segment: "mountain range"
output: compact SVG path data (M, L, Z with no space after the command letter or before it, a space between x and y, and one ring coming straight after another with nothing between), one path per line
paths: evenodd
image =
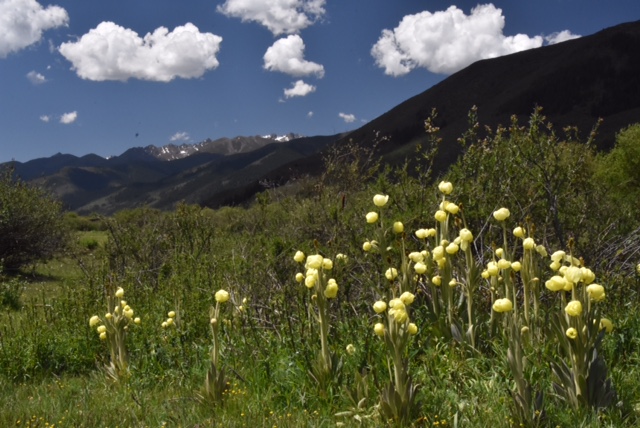
M397 162L414 153L416 145L428 143L423 123L435 108L438 114L434 124L439 127L441 140L436 161L437 171L444 171L457 157L463 148L456 141L468 127L468 111L476 105L480 123L487 126L508 125L513 114L524 124L536 106L542 107L544 115L559 129L565 126L576 126L585 139L599 119L603 119L595 142L598 149L607 150L613 146L616 132L640 120L640 20L605 29L593 35L497 58L479 61L458 72L350 133L327 136L302 137L298 135L241 137L207 140L195 145L171 145L160 147L133 148L120 155L106 159L95 155L79 157L61 154L22 163L12 163L16 173L24 180L43 186L64 202L68 209L83 213L110 214L122 209L145 205L168 210L180 201L215 207L243 203L265 187L262 183L283 184L295 177L318 174L322 169L323 152L331 145L348 142L377 149L386 162Z

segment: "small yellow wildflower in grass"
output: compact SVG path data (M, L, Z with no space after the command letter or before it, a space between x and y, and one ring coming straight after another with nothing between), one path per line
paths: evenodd
M379 217L377 212L372 212L374 211L367 213L365 218L366 218L367 223L372 224L377 222Z
M543 257L547 257L548 255L546 248L542 245L537 245L535 249L538 254Z
M566 336L571 339L576 339L578 335L578 331L575 328L571 327L566 330Z
M563 290L566 284L566 282L565 278L561 276L556 275L546 281L545 286L548 289L552 291L557 292Z
M613 323L607 318L601 318L600 323L600 329L605 329L607 333L611 333L611 332L613 329Z
M301 263L305 260L305 254L301 251L297 251L294 256L294 261Z
M578 300L573 300L568 303L565 308L565 312L570 316L574 317L579 316L582 312L582 303Z
M512 268L515 272L519 272L522 268L522 266L520 262L518 261L511 263L511 270Z
M404 231L404 226L402 222L398 221L395 221L393 225L393 232L397 234L403 233Z
M318 254L314 255L311 255L307 256L305 267L308 269L319 269L323 266L324 257Z
M526 234L526 230L523 228L519 226L513 230L513 235L517 237L518 238L524 239L524 238Z
M327 285L324 291L324 295L329 299L335 298L337 295L338 290L338 286L335 280L335 279L332 278L328 280Z
M378 207L382 207L386 205L389 199L389 195L384 195L378 194L373 197L373 203Z
M385 302L380 300L375 303L374 303L373 307L374 311L378 314L385 312L387 308L387 304Z
M116 292L115 295L117 298L122 298L124 295L124 291L122 287L119 287Z
M501 208L493 212L493 217L498 221L503 221L507 219L510 215L510 211L506 208Z
M302 273L298 272L295 277L296 281L299 283L303 282L305 278L305 277Z
M371 251L372 247L372 246L371 242L367 241L365 241L362 246L363 251L367 252Z
M385 329L384 324L380 323L376 323L374 327L374 331L377 336L383 337L385 333Z
M215 294L215 299L217 302L224 303L228 301L230 297L230 295L226 290L222 289L219 289Z
M523 240L523 248L526 250L532 250L536 248L536 244L534 240L532 238L528 237Z
M505 312L509 312L513 310L513 304L511 300L507 298L500 298L502 299L497 299L494 303L492 307L495 312L501 313Z
M445 249L446 253L452 255L456 254L459 250L459 246L455 243L451 242L453 243L448 244L446 248Z
M96 315L95 315L90 318L89 323L90 327L94 327L96 325L100 322L100 318Z
M433 277L432 277L431 281L433 285L438 286L440 286L442 282L442 280L441 276L437 275Z
M427 271L427 267L425 264L421 262L417 262L414 266L414 271L418 274L423 274Z
M346 347L346 351L348 355L354 355L356 351L356 349L354 345L352 344L348 344Z
M499 259L497 263L498 268L503 270L510 269L511 267L511 262L505 259Z
M397 278L398 274L398 272L396 268L388 268L386 272L385 273L385 277L390 281L392 281Z
M403 304L408 305L412 304L415 298L414 294L411 294L413 293L407 291L401 294L400 299Z
M598 284L591 284L586 287L586 290L588 294L590 299L596 302L598 302L604 300L606 295L605 290L603 286Z
M459 235L462 241L471 242L473 241L473 236L472 232L465 228L464 228L459 231Z
M333 262L331 259L325 258L324 258L322 262L322 269L325 270L332 270L333 268Z
M444 195L448 195L452 193L453 189L453 187L452 183L444 181L441 181L438 186L438 188Z
M409 323L409 324L407 327L407 332L411 335L416 335L418 332L418 327L413 323Z
M447 217L447 213L445 211L439 210L434 214L434 218L439 222L443 222L446 221Z
M419 229L414 232L415 236L419 239L425 239L428 237L428 233L427 229Z

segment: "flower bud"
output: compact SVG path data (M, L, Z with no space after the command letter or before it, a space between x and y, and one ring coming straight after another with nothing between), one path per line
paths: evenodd
M386 195L376 194L373 198L373 203L378 207L382 207L386 205L390 196Z
M322 262L322 268L325 270L330 270L333 268L333 264L332 260L328 258L324 258Z
M536 248L536 246L535 242L532 238L528 237L523 240L523 248L526 250L532 250Z
M511 267L515 272L519 272L521 270L522 266L520 262L518 261L511 263Z
M301 251L297 251L294 256L294 261L301 263L305 260L305 254Z
M414 271L418 274L423 274L427 271L427 267L425 264L421 262L417 262L414 266Z
M371 243L369 241L365 241L367 242L364 242L362 247L363 251L367 252L371 251L372 247Z
M305 267L308 269L319 269L323 266L324 257L318 254L314 255L311 255L307 256Z
M415 335L418 333L418 329L415 323L409 323L407 327L407 332L411 335Z
M454 243L450 243L445 249L446 252L451 255L455 254L459 251L459 247L458 245Z
M519 226L513 230L513 235L517 237L522 239L525 237L526 231L525 229Z
M591 284L586 287L586 290L591 300L597 302L601 301L605 299L605 290L603 286L598 284Z
M437 275L438 276L434 276L431 280L432 284L436 286L440 286L442 281L442 280L441 276Z
M542 245L537 245L536 248L535 248L539 255L543 257L547 257L548 255L546 248Z
M472 242L473 240L473 236L472 232L465 228L464 228L460 230L459 235L462 241L468 242Z
M377 222L379 217L377 212L370 212L366 214L366 219L367 223L372 224Z
M563 290L566 284L566 279L558 275L556 275L546 281L545 286L548 289L552 291L559 291Z
M442 222L446 221L447 215L447 214L445 211L439 210L435 213L434 217L438 222Z
M348 355L354 355L356 351L356 349L354 345L352 344L348 344L346 347L346 351Z
M426 239L428 236L428 231L425 229L419 229L415 231L415 236L419 239Z
M218 290L215 294L215 299L217 302L224 303L228 301L230 297L229 293L226 290L222 289L220 290Z
M511 267L511 262L505 259L499 259L497 263L498 268L503 270L512 268Z
M377 301L373 306L374 311L378 314L383 313L387 308L387 304L383 301Z
M581 302L577 300L573 300L568 303L565 308L565 312L570 316L579 316L582 312L582 306Z
M409 305L413 303L415 297L414 294L411 293L407 291L401 294L400 299L405 305Z
M385 333L385 328L383 324L381 323L376 323L374 327L374 330L375 334L381 337L383 337Z
M459 206L454 203L450 203L446 206L445 210L451 214L454 215L458 213L459 211Z
M90 327L94 327L96 325L100 322L100 318L96 315L95 315L90 318L89 323Z
M298 283L302 283L300 282L304 281L305 277L302 273L298 272L295 277L295 278Z
M510 211L506 208L501 208L495 211L494 210L493 217L498 221L503 221L507 219L510 215Z
M609 319L605 318L601 318L600 323L600 329L605 329L607 333L611 333L611 332L613 329L613 325L611 321Z
M513 305L510 299L506 298L501 298L503 299L497 299L494 303L492 307L495 312L501 313L505 312L509 312L513 310Z
M402 222L398 221L396 221L393 225L393 231L394 233L399 234L403 232L404 230L404 226Z
M124 291L122 287L119 287L116 292L115 295L117 298L122 298L124 295Z
M578 334L578 332L575 328L571 327L566 330L566 336L571 339L573 340L577 338Z
M169 312L168 313L168 317L171 318L175 318L176 314L175 311L171 311Z
M444 181L441 181L438 186L438 188L444 195L448 195L453 192L453 187L452 183Z
M397 269L395 268L390 268L385 272L385 276L389 281L393 281L398 275Z

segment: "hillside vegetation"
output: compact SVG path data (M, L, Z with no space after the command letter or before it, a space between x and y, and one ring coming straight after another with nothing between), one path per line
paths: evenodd
M384 167L373 150L353 144L336 145L323 158L324 173L318 178L301 178L258 194L251 206L213 209L183 204L168 213L146 208L118 212L95 225L73 214L67 217L80 231L76 246L58 259L23 275L3 278L3 292L13 304L1 307L0 321L0 426L148 427L169 426L263 427L378 426L541 427L632 427L640 424L640 312L640 232L637 155L640 146L640 124L620 130L614 150L599 154L593 149L596 132L586 141L570 129L555 130L536 109L525 125L514 120L508 128L484 129L471 110L469 130L459 139L465 154L441 176L435 176L439 138L435 119L425 121L426 139L401 167Z

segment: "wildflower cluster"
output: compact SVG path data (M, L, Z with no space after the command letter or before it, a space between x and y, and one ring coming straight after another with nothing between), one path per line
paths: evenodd
M127 375L128 373L128 356L126 346L126 337L130 325L133 324L139 325L141 321L139 317L134 317L134 311L124 299L124 289L120 287L112 294L107 296L107 304L108 310L106 314L102 317L95 315L90 318L89 323L90 327L95 327L100 339L107 342L110 354L110 364L107 368L107 374L115 380Z
M329 276L333 268L333 261L318 254L305 256L302 251L296 251L293 260L301 264L304 262L305 273L297 273L296 280L303 284L313 293L311 298L316 310L311 311L318 324L321 348L316 364L312 369L312 375L324 390L335 376L339 365L329 347L328 338L330 326L328 312L329 300L337 297L339 288L335 279ZM340 254L339 260L346 261L346 256Z

